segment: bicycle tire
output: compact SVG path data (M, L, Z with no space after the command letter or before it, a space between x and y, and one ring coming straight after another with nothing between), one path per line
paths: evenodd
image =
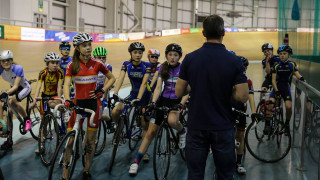
M291 136L284 136L284 132L282 135L283 136L281 142L280 146L278 146L276 141L275 138L276 135L273 130L273 134L264 136L265 137L259 140L258 140L254 137L255 138L251 137L256 135L251 133L254 123L251 123L248 127L248 128L245 134L245 146L252 156L259 160L263 162L270 163L278 162L286 156L290 150L291 146ZM254 126L256 132L257 131L263 133L263 126L259 125L259 121L255 128Z
M129 140L129 142L128 144L131 151L135 150L136 147L138 143L142 138L142 130L140 126L139 125L139 121L141 125L141 117L139 113L137 108L130 108L129 113L128 119L130 119L130 123L129 126L127 136ZM131 119L129 118L131 114L131 111L133 111L132 117Z
M263 105L264 105L265 101L264 99L260 101L257 106L256 110L257 114L259 114L263 117L264 117L266 118L262 118L260 121L261 125L265 126L265 121L269 120L265 116L263 112L261 112L261 110L260 106ZM258 132L257 133L257 129L255 129L255 133L257 140L261 140L264 136L263 132L262 134Z
M43 116L43 120L41 121L40 128L39 132L40 130L38 141L38 147L40 155L41 161L45 166L49 166L53 157L55 151L59 144L59 130L58 125L52 112L46 112ZM43 144L43 150L41 147L41 139L44 139ZM53 147L55 149L53 149L49 147Z
M29 129L31 135L34 139L38 141L39 133L40 126L41 122L40 110L38 106L36 104L30 111L30 119L32 122L31 127L30 131Z
M123 129L124 123L124 119L122 118L120 118L119 122L116 128L113 139L114 145L112 152L112 155L110 160L109 169L109 173L111 173L114 163L116 155L120 142Z
M167 178L169 171L170 164L171 150L170 134L168 133L170 133L167 126L163 123L162 123L158 129L156 135L153 151L153 166L154 176L156 180L162 180ZM167 158L167 162L165 166L164 167L160 167L162 163L161 162L158 166L159 161L161 161L161 156L164 155L164 159L165 161ZM163 149L163 153L162 151Z
M69 138L73 136L76 143L75 150L71 150L71 155L73 155L72 161L69 166L70 167L71 167L69 175L70 176L66 179L71 179L72 176L74 172L77 160L79 159L79 148L78 150L79 144L78 139L75 139L75 131L69 131L66 136L63 138L55 152L49 172L48 180L56 180L62 178L63 166L62 167L63 160L62 162L58 162L63 158L65 154L66 146L67 141L68 143ZM57 168L58 170L54 170L54 168Z
M96 156L100 155L103 151L105 147L106 143L106 126L105 121L101 121L99 125L99 126L96 137L95 146L96 146L95 151L95 156Z
M276 119L278 131L277 134L277 145L280 146L281 144L282 135L284 134L285 128L284 130L283 114L282 110L281 110L275 114L277 115L275 116L277 120Z

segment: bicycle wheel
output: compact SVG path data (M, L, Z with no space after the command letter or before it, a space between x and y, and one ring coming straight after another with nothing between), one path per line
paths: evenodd
M135 149L138 143L142 138L141 120L141 112L138 111L142 111L141 110L134 107L130 109L128 118L130 123L129 126L127 136L129 140L129 148L132 152Z
M55 119L53 114L50 112L46 112L43 117L43 121L41 121L40 128L39 138L38 141L38 145L40 156L42 162L45 166L49 166L52 158L56 149L59 144L59 130L58 125Z
M157 132L154 144L153 155L153 167L155 179L159 179L161 180L166 179L169 171L170 163L171 150L170 149L170 133L167 126L165 126L163 122L157 131Z
M250 153L254 157L259 160L267 163L271 163L276 162L282 159L287 155L290 150L291 144L291 136L285 136L283 132L281 134L281 141L278 146L279 131L277 129L273 129L270 134L266 135L261 135L262 138L258 139L256 137L256 133L261 134L263 134L264 124L264 122L260 121L257 124L253 123L251 123L246 131L245 136L245 144L247 149ZM271 126L276 128L278 127L276 126Z
M96 147L95 152L95 156L96 156L100 155L103 151L105 147L106 143L106 123L105 121L101 121L99 125L99 126L96 137L95 145Z
M30 111L30 119L32 122L31 126L30 133L34 139L38 141L40 125L41 121L40 110L38 106L36 104Z
M283 135L285 130L284 126L283 117L283 113L281 109L280 111L276 113L275 117L276 121L275 120L276 125L275 123L274 133L276 134L277 138L277 145L280 146L281 144L282 135Z
M317 125L312 129L312 133L310 137L308 144L309 143L308 147L309 146L308 150L312 160L316 163L318 163L319 159L319 149L320 145L319 147L320 141L320 126L319 124Z
M78 140L74 139L75 137L75 131L70 131L63 139L56 150L54 156L52 160L52 165L51 163L48 179L51 180L56 180L62 178L63 173L63 169L65 168L65 172L68 177L64 179L71 179L72 175L73 175L76 163L80 156L78 151L79 151L78 147L79 143ZM72 146L69 146L71 151L68 152L70 152L69 156L66 152L70 137L71 138L76 141L76 145L74 150L71 150Z
M266 121L270 121L270 118L266 117L265 117L264 111L263 113L262 110L265 111L266 111L264 105L265 101L264 99L260 101L256 109L257 114L259 114L262 116L260 117L264 117L266 118L263 118L259 121L259 126L265 127L266 126L265 122L266 124ZM255 128L255 135L257 139L258 140L262 139L264 135L264 133L260 133L259 130L259 128Z
M115 158L118 148L119 144L120 143L123 130L124 123L124 119L122 118L121 117L117 126L114 134L113 141L112 141L114 146L113 148L112 155L110 160L109 169L109 173L111 173Z

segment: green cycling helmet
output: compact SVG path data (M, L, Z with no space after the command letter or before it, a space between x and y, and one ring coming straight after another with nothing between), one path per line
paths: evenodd
M93 52L93 55L96 56L107 56L107 52L106 48L105 48L101 46L100 46L96 48L95 48Z

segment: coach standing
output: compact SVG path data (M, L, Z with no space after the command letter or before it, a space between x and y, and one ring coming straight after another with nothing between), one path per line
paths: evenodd
M247 82L247 78L245 74L245 69L241 61L234 55L229 52L221 42L225 33L223 19L217 15L211 15L204 20L203 25L203 34L207 41L201 48L185 56L182 64L178 81L176 85L176 96L181 97L187 93L187 86L190 85L191 89L191 96L188 119L188 128L186 144L186 156L188 171L188 180L199 180L204 178L205 167L209 149L211 146L216 168L216 176L218 180L222 179L225 180L233 179L236 167L234 122L230 102L231 99L245 103L249 95Z

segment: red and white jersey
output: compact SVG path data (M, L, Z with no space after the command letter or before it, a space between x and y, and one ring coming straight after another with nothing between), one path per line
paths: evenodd
M86 64L80 61L80 70L76 75L72 75L72 62L69 63L66 70L66 77L73 77L75 85L76 92L75 99L90 99L90 91L94 91L96 89L96 85L98 77L98 73L100 72L106 75L109 71L105 64L104 64L98 60L91 58Z

